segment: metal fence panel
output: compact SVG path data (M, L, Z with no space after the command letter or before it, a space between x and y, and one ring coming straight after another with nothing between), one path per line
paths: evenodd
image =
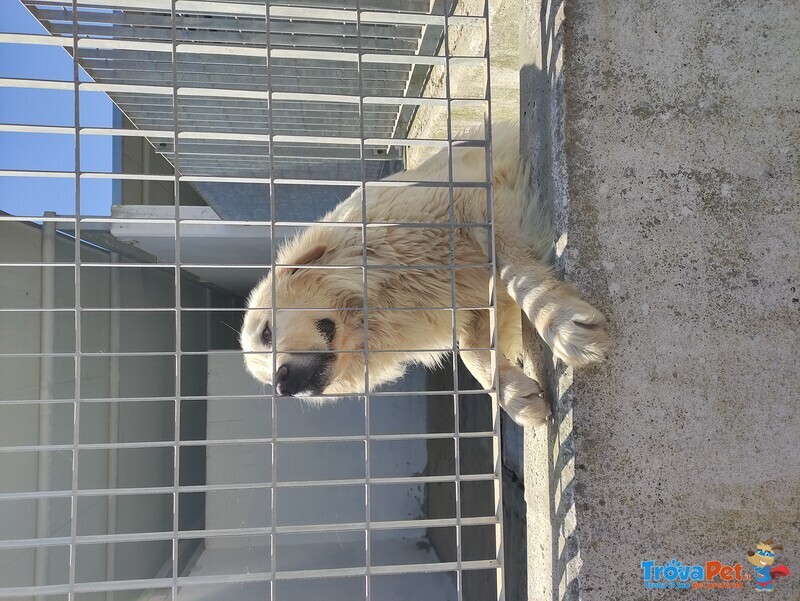
M486 311L492 327L483 349L496 353L487 2L478 13L450 0L22 0L9 6L0 49L15 60L0 60L0 146L14 151L0 153L0 479L0 598L31 599L311 599L503 599L500 424L497 405L460 365L455 322L464 311ZM248 290L269 271L275 274L278 248L353 193L361 199L360 218L327 225L359 232L361 258L351 265L361 286L363 389L329 404L284 397L246 375L238 339ZM369 365L387 349L370 348L369 315L390 311L449 316L453 336L444 347L401 349L444 356L444 368L411 370L396 383L372 390ZM381 271L448 271L451 301L444 306L373 306L367 288ZM393 230L410 237L419 229L448 233L450 263L370 264L367 240ZM412 188L448 196L449 214L437 222L367 221L367 204L375 195ZM491 287L480 307L458 304L456 272L467 268L487 270ZM455 240L466 228L486 231L490 256L481 264L456 264ZM461 148L481 151L486 176L480 181L457 181L452 156ZM446 177L385 179L437 152L447 153ZM462 189L480 190L486 201L486 222L460 223L456 200ZM481 50L459 56L449 38L457 31L471 30ZM314 311L313 307L280 307L273 278L270 310ZM486 126L465 136L461 130L478 114ZM267 353L275 373L278 350Z

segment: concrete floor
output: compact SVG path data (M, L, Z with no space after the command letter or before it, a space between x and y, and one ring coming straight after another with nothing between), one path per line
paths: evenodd
M549 382L557 408L555 426L548 432L532 432L527 445L529 514L549 515L551 529L530 529L536 550L528 598L604 601L650 599L641 562L698 564L713 560L743 567L744 575L753 576L746 552L770 536L783 545L775 561L793 568L800 564L800 416L798 410L800 327L797 290L800 280L800 183L797 156L800 31L800 5L793 1L724 4L658 0L650 3L526 1L524 14L530 34L523 65L523 105L530 112L522 127L540 134L530 148L537 190L553 201L557 238L566 241L558 266L580 291L607 315L615 347L607 364L581 371L551 369ZM695 588L691 598L728 599L755 598L753 581L742 580L742 589ZM800 578L778 579L770 599L800 599ZM536 462L548 468L537 479Z

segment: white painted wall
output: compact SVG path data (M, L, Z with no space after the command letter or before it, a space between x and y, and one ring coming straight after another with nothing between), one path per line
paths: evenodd
M224 397L208 404L208 439L271 437L271 406L269 397L247 402L224 396L260 394L261 388L246 372L240 355L210 355L208 395ZM312 487L277 490L276 511L278 526L364 522L364 486ZM364 446L362 442L335 443L279 443L276 453L277 481L364 477ZM341 532L279 535L276 540L276 569L285 571L364 566L365 533L358 531ZM364 435L364 404L360 399L346 399L314 408L294 398L277 399L277 436L339 436ZM207 539L204 550L192 568L192 575L271 573L269 537ZM261 491L211 492L207 495L206 529L240 527L266 527L271 525L270 489ZM268 445L230 446L207 446L207 479L210 484L255 481L271 482ZM425 538L425 530L421 529L374 531L371 542L371 562L385 565L436 563L438 559ZM412 475L426 470L427 453L424 441L373 447L371 458L373 475ZM282 599L302 601L318 598L347 601L363 596L363 577L277 583ZM378 521L423 518L423 485L377 490L372 518ZM428 426L424 403L386 404L386 409L379 407L380 399L372 399L376 406L370 430L377 432L425 432ZM453 584L448 574L431 574L378 580L384 600L407 601L412 582L424 580L424 589L430 598L445 601L456 598ZM234 601L265 599L270 583L211 587L185 587L180 594L182 601L225 598ZM424 370L414 370L392 387L396 390L422 389L425 381Z
M276 451L277 481L364 478L364 443L359 442L319 442L299 443L279 442ZM363 486L343 486L339 487L309 487L279 490L277 496L278 526L358 522L365 520ZM293 398L278 399L278 437L364 435L364 400L346 399L316 407ZM270 397L257 400L213 400L208 403L208 439L271 437L271 414ZM224 484L239 482L271 482L272 476L269 470L269 444L207 446L207 483ZM236 521L242 527L269 526L269 512L265 515L264 506L269 506L269 490L245 495L211 492L207 496L206 528L228 528ZM245 370L240 355L211 354L209 358L208 396L229 396L260 394L261 388ZM427 461L427 450L423 440L412 443L374 446L371 458L373 476L410 475L424 471ZM371 428L375 431L400 428L410 432L424 432L427 426L424 404L410 404L404 411L376 411ZM403 495L381 495L381 513L385 519L412 519L421 516L422 486L416 486ZM395 389L412 386L411 381L424 381L424 371L412 371ZM231 506L232 496L236 496L235 507ZM238 518L230 517L232 509Z
M175 359L153 355L140 357L119 357L118 381L112 377L112 359L104 356L83 356L81 363L80 443L108 443L113 432L119 442L170 441L174 439L174 401L152 401L175 393ZM172 449L81 450L78 459L78 484L80 489L171 485L173 481ZM172 501L170 495L119 495L115 500L105 496L79 498L77 531L78 535L172 531ZM40 428L39 397L40 357L7 356L0 358L0 401L13 401L17 404L0 404L0 446L38 445ZM168 351L175 349L175 319L173 310L162 313L128 312L119 315L119 348L113 349L110 332L111 312L81 312L81 350L86 353ZM154 577L171 553L169 542L118 543L110 555L106 544L84 545L77 548L77 582L101 581L114 572L108 562L114 561L119 577ZM123 307L174 307L174 275L155 269L119 268L119 294ZM75 385L75 364L73 356L54 358L51 398L64 400L53 405L49 416L50 444L72 444ZM0 308L36 309L41 307L41 267L3 267L0 276ZM0 354L40 353L41 312L0 312ZM1 222L0 227L0 256L4 262L41 262L41 230L22 223ZM38 452L0 452L0 493L37 491L39 460ZM37 501L0 501L0 540L36 538ZM65 267L56 267L54 307L74 309L74 245L69 238L57 237L56 260ZM34 584L35 551L31 549L0 550L0 581L5 586L30 586ZM111 269L84 267L81 273L81 307L108 309L111 305ZM70 499L43 501L48 529L39 536L61 537L70 535ZM71 451L47 452L50 469L46 490L72 490ZM55 315L52 352L75 353L75 315L72 311ZM209 326L213 324L211 339L227 331L202 314L183 332L183 348L207 348ZM68 583L68 547L55 547L46 552L47 572L42 584ZM203 392L207 376L205 360L188 362L183 369L183 382L199 382ZM183 282L183 305L199 306L206 301L206 289L197 283ZM82 262L110 262L108 253L83 246ZM118 419L110 424L110 402L93 400L111 397L141 399L118 404ZM116 518L109 523L109 510L116 501Z

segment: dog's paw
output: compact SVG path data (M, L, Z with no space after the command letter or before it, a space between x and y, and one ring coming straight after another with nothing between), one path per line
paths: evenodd
M544 425L548 422L551 414L551 410L546 400L541 396L531 396L522 398L512 399L511 404L519 406L517 410L508 412L514 421L522 427L534 427Z
M501 367L500 374L500 404L514 421L524 427L537 426L546 423L551 411L549 406L543 395L543 391L538 383L524 374L518 367L510 365Z
M599 311L576 296L566 296L554 300L547 308L538 315L535 324L537 329L556 357L569 366L578 367L605 360L609 346L609 338L604 329L606 319Z

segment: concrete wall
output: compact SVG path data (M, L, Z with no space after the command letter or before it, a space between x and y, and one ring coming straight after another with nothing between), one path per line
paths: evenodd
M491 84L490 92L492 117L493 121L517 121L519 117L519 85L518 22L521 0L491 0L488 7ZM447 139L448 114L447 107L422 105L417 109L408 134L409 138ZM448 36L450 56L484 56L486 42L484 25L480 23L475 25L450 25ZM485 70L473 65L468 67L451 66L449 71L450 95L454 98L485 98L486 91ZM468 106L455 106L450 108L453 138L460 139L467 130L483 127L486 116L485 107ZM428 98L447 97L447 69L442 66L433 66L422 96ZM453 10L454 15L483 16L485 0L456 0ZM438 151L439 147L415 146L406 151L406 168L413 168ZM445 49L444 44L438 53L444 57Z
M148 139L141 137L121 136L113 139L115 156L114 163L114 172L123 174L160 175L173 176L174 167L153 145ZM175 205L174 181L153 181L126 179L119 182L120 196L114 204L132 205ZM182 206L204 206L206 203L191 184L180 182L180 200ZM114 107L115 119L120 122L114 125L125 129L135 129L134 125ZM152 141L156 144L167 143L171 144L171 140L162 138Z
M558 240L567 243L558 263L569 279L608 316L616 348L606 365L576 373L549 370L558 419L550 431L527 432L530 512L549 512L553 526L528 539L531 558L543 576L531 579L529 598L648 599L639 562L741 562L751 575L746 551L770 535L785 546L777 558L797 574L800 564L800 418L797 411L800 260L800 187L797 163L800 7L796 2L528 2L522 37L529 50L523 68L522 119L538 129L527 145L535 165L534 186L554 202ZM753 582L744 582L745 590L692 591L692 598L738 599L755 597ZM800 577L778 580L773 599L800 598ZM546 466L547 478L535 477Z
M175 395L175 359L171 356L100 356L109 352L173 352L175 345L174 276L170 271L145 268L106 268L85 265L111 261L109 253L87 246L82 247L81 306L85 309L164 307L166 312L81 311L81 366L80 443L172 441L174 434L174 402L153 399ZM74 311L53 313L53 352L69 355L53 358L50 389L39 385L46 360L35 355L43 350L40 337L43 321L42 267L2 267L0 274L0 309L23 309L27 312L0 312L0 436L3 446L72 445L75 394L75 317ZM116 450L81 449L78 459L78 490L173 485L173 456L171 448L124 448ZM77 535L172 531L172 500L169 494L151 495L79 496ZM102 581L108 578L152 578L170 557L171 543L155 542L80 545L77 550L76 581ZM0 453L0 493L72 490L72 452L17 451ZM70 498L41 501L0 501L0 540L45 537L70 537ZM184 312L182 348L186 351L236 347L236 337L222 322L232 326L233 318L226 313ZM42 230L24 223L0 223L0 254L5 262L29 263L42 261ZM53 308L75 308L74 241L66 236L56 236ZM35 584L35 549L4 549L0 554L0 581L6 586L29 586ZM232 297L184 277L182 289L182 306L229 306ZM46 547L40 585L68 583L68 546ZM205 357L183 359L181 394L204 396L206 380ZM203 438L205 429L205 401L183 401L181 431L184 438ZM202 484L205 478L204 448L192 447L181 450L181 483ZM181 529L203 516L203 503L188 497L181 500ZM44 514L44 529L37 532L37 510ZM44 408L39 399L57 400ZM128 398L119 404L109 399Z
M236 398L262 393L264 388L246 373L240 354L210 354L208 358L208 440L231 439L269 439L272 434L272 410L269 400ZM280 488L275 492L277 527L363 522L366 518L363 485ZM332 442L279 442L276 451L277 481L364 477L364 447L361 441ZM361 566L364 561L364 532L345 530L336 532L286 533L276 536L276 568L281 571ZM364 435L364 399L345 399L315 407L294 399L277 400L277 434L281 437L327 437ZM371 397L370 430L373 434L433 432L428 421L429 401L424 397L404 397L403 391L425 389L428 376L423 368L413 368L399 381L381 389L398 391L397 397ZM269 535L208 538L191 569L190 576L270 572ZM206 446L206 483L210 484L271 483L269 443L244 443ZM206 493L206 530L237 528L268 528L271 524L271 489L213 491ZM448 561L434 544L432 530L454 534L453 528L420 528L374 530L370 535L373 565L434 563ZM373 441L371 449L371 473L373 477L452 474L453 464L433 473L428 440L390 442ZM411 484L371 485L371 520L381 522L445 517L431 512L425 483ZM374 594L387 601L405 601L415 584L437 601L455 601L458 597L455 584L447 572L373 578ZM302 601L319 598L344 601L363 597L363 577L280 582L282 599ZM266 581L256 583L181 587L180 601L223 598L235 601L269 598L271 584ZM169 591L146 597L152 601L169 599ZM474 554L479 543L465 538L464 544ZM452 440L448 457L453 457Z
M272 435L272 407L262 399L238 399L237 396L263 394L263 386L246 373L241 354L211 354L208 358L208 394L215 399L208 401L208 440L231 439L269 439ZM280 442L276 451L277 481L364 477L364 447L361 441L340 442ZM277 492L277 527L365 521L363 485L282 489ZM278 437L327 437L364 435L364 399L352 398L313 407L296 399L277 400ZM422 390L426 384L426 372L415 367L401 380L380 390L398 390L398 397L376 397L371 400L371 432L381 434L400 432L428 432L426 404L402 395L402 390ZM207 463L206 478L207 484L271 483L268 443L235 445L211 445L206 450ZM270 526L270 489L254 491L214 491L207 493L206 529ZM373 443L371 461L373 477L403 476L424 473L429 462L427 440L415 440L389 444ZM425 484L402 487L372 486L381 502L375 502L376 520L404 520L428 517L423 506ZM344 532L338 535L343 540L361 534ZM210 539L205 547L215 547L215 539Z

